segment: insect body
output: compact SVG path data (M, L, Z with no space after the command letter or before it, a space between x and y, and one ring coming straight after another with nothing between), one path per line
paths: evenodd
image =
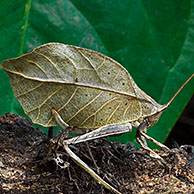
M138 87L127 71L119 63L104 55L94 51L74 46L66 45L58 43L49 43L36 48L33 51L14 59L7 60L2 63L2 67L8 74L15 94L22 106L26 114L31 118L33 122L47 127L50 126L60 125L64 128L67 126L77 126L75 133L87 133L83 135L69 140L60 141L64 148L75 161L87 171L97 180L110 190L118 194L119 192L101 179L69 149L68 144L77 143L104 136L123 133L129 131L132 126L137 127L137 140L143 148L149 151L152 156L161 159L159 155L152 151L146 144L145 138L149 139L164 149L168 150L168 148L145 134L146 130L157 122L161 114L170 104L180 90L176 94L167 105L160 105ZM193 74L182 87L194 76Z
M20 102L26 114L31 118L33 122L47 127L57 125L56 121L51 114L51 109L55 108L66 123L71 126L76 126L80 128L91 129L95 129L105 125L121 123L122 124L130 123L136 127L146 118L150 126L156 123L161 111L165 109L165 106L159 104L146 94L138 87L129 74L121 65L112 59L97 52L73 46L56 43L52 43L38 47L31 52L18 58L5 61L2 65L3 69L8 73L16 96Z

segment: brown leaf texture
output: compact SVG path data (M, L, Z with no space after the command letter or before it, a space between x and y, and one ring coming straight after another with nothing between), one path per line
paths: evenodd
M81 128L94 129L105 125L118 123L123 124L130 123L134 126L138 126L142 122L144 118L149 117L156 114L160 115L158 110L162 107L140 89L135 83L127 71L119 63L104 55L94 51L74 46L66 45L58 43L49 43L39 47L28 53L17 58L7 60L2 63L2 66L9 76L15 95L21 104L25 112L31 119L35 123L45 126L53 126L57 125L51 113L51 109L55 108L67 124ZM155 120L159 119L154 117Z

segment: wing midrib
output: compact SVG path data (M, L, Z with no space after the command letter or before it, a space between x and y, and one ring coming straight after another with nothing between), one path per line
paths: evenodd
M31 77L27 76L17 72L12 71L3 67L4 70L9 72L20 76L30 80L42 82L57 83L57 84L59 83L60 84L71 85L83 87L91 88L100 90L105 91L111 92L122 95L132 97L137 99L136 95L129 94L129 93L116 90L115 90L111 88L100 86L92 85L87 83L87 86L85 83L73 82L65 82L60 80L56 81L58 80L43 79Z

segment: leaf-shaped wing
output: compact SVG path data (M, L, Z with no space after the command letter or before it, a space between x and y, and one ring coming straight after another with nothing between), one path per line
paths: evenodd
M59 113L65 122L71 126L76 126L82 128L97 128L107 124L122 123L130 123L134 124L141 121L146 115L152 114L157 111L158 104L150 97L140 90L126 70L120 64L108 57L94 51L73 46L56 43L49 43L35 49L31 52L17 58L4 61L2 65L3 69L7 72L10 78L13 89L25 112L34 122L44 126L52 126L57 125L51 114L51 109L55 108Z

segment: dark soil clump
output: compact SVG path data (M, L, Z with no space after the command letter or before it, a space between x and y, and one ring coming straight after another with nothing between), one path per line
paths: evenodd
M61 147L51 151L49 141L46 135L42 133L39 129L34 128L30 121L15 114L7 114L0 117L0 193L26 193L43 193L48 194L52 193L77 194L106 194L111 193L100 185L86 172L73 161L65 152ZM165 161L152 158L145 151L136 149L130 144L123 144L116 142L108 142L105 137L101 139L92 141L86 143L82 143L71 146L71 149L85 162L106 181L113 186L123 194L150 193L194 193L194 147L190 146L184 146L180 148L172 149L170 153L157 150L156 151ZM56 164L56 159L61 160L60 166ZM89 151L93 154L94 161Z

